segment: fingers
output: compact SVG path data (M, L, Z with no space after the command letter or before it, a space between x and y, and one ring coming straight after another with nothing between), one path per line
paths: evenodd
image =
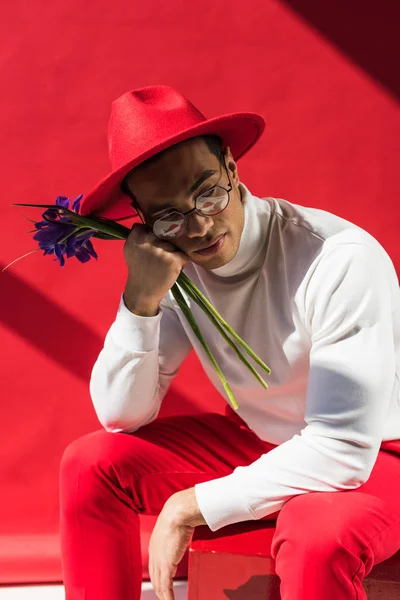
M175 568L172 572L169 565L161 565L161 568L157 568L149 556L149 573L151 582L154 590L159 600L174 600L173 581L174 571L176 572Z
M157 564L157 560L153 560L152 556L149 552L149 573L151 582L155 593L159 600L174 600L173 579L176 573L177 567L170 564L161 562L162 563Z
M142 224L138 223L134 223L132 227L131 232L134 241L140 243L144 241L150 242L152 246L165 250L167 252L174 253L179 252L185 260L189 261L190 257L171 242L165 239L161 239L154 234L152 228Z
M154 565L152 558L152 557L149 553L149 572L150 580L154 590L155 590L156 580Z
M174 600L173 583L173 577L172 572L167 565L163 565L159 573L160 597L159 595L160 600Z
M171 251L176 248L174 245L166 240L161 239L156 236L153 231L149 226L138 223L134 223L132 227L130 235L138 242L148 241L152 244L158 247L166 250Z

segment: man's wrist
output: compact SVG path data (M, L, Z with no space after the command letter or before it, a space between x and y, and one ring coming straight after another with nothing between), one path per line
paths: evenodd
M147 317L157 316L159 312L159 303L157 302L144 301L142 300L129 298L125 291L123 297L124 303L127 309L134 314L138 316L142 316Z
M193 487L186 490L181 491L174 494L169 499L166 504L171 508L171 513L173 521L176 526L185 526L194 527L207 524L199 508L195 493L195 488Z

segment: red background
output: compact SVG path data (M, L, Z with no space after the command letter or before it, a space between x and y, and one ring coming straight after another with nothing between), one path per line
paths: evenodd
M227 0L195 2L148 0L141 2L124 0L50 3L44 0L4 3L0 25L1 220L2 226L0 268L35 247L24 215L36 219L40 211L11 207L11 202L53 202L59 193L74 198L81 192L86 193L109 171L106 134L111 101L129 89L159 83L177 86L207 117L240 110L261 112L267 123L266 132L254 149L238 163L241 180L258 196L280 196L298 204L322 208L349 219L372 233L388 251L397 268L400 264L398 233L399 148L400 144L397 24L400 16L398 1L367 2L340 0L310 1ZM60 577L58 542L58 467L62 451L71 440L99 427L88 393L89 374L117 308L125 276L121 242L96 242L99 260L83 265L72 259L63 270L48 257L35 253L12 266L0 276L1 393L0 538L0 582L54 580ZM223 401L209 385L194 356L189 356L164 403L162 415L207 409L223 410ZM143 526L149 532L151 520Z

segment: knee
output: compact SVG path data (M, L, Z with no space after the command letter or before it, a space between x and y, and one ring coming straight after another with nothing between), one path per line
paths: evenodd
M109 441L109 437L115 435L101 430L90 433L78 438L68 445L64 451L61 459L60 468L60 474L62 479L69 476L69 474L78 470L91 470L99 464L108 452Z
M61 507L64 512L75 508L77 502L84 503L103 493L104 486L118 481L117 466L120 459L121 450L120 445L126 440L120 439L122 435L99 430L80 437L67 446L63 454L60 465L60 497Z
M279 514L275 533L271 549L273 558L277 559L280 550L284 547L286 553L290 553L298 559L306 555L320 561L328 560L344 552L355 553L362 549L356 534L357 508L357 503L349 505L347 498L340 492L325 493L319 492L301 495L291 499L284 505Z

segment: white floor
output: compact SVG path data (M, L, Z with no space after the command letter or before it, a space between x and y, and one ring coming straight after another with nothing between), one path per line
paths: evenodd
M0 600L65 600L64 588L60 585L49 585L45 586L41 585L35 586L18 586L6 587L0 586ZM187 596L187 581L175 581L174 586L175 600L186 600ZM150 582L144 582L142 588L142 593L141 600L158 600L153 590Z

